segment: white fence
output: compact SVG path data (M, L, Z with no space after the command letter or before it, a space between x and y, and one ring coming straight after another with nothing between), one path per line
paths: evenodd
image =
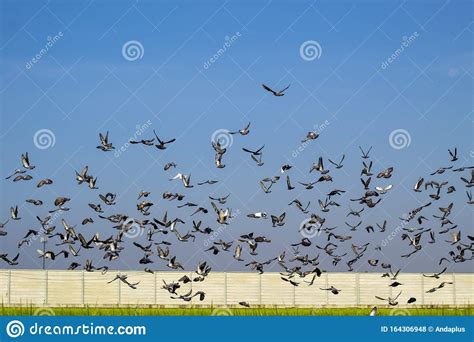
M363 307L376 304L380 306L387 304L375 298L375 295L385 298L402 293L398 300L400 307L407 306L407 299L414 296L417 300L415 306L467 306L474 303L474 274L456 273L442 275L440 279L428 278L416 273L406 273L398 276L397 281L403 284L395 288L388 286L392 281L388 278L382 278L380 273L324 273L310 286L301 279L294 279L301 284L296 287L281 280L279 273L265 273L261 275L255 273L221 272L213 272L202 282L182 284L178 292L182 294L192 289L196 291L203 290L206 294L205 301L199 301L196 296L190 303L170 298L170 294L162 288L163 280L168 283L177 280L185 274L191 277L197 276L189 272L158 272L153 274L135 271L125 271L130 282L140 282L135 291L119 281L107 284L120 271L110 271L103 275L99 272L55 270L0 270L0 300L4 306L34 305L45 306L162 306L170 307L184 305L207 306L234 306L243 300L251 305L289 307ZM342 291L337 295L319 289L334 286ZM437 287L441 282L452 282L432 293L426 293L429 289Z

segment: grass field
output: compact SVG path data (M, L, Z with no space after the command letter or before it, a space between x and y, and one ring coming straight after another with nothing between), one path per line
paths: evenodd
M371 309L369 308L257 308L191 308L149 308L115 307L102 308L92 307L76 308L70 307L51 308L30 306L28 307L2 307L0 309L0 315L5 316L28 316L32 315L69 316L208 316L212 315L219 316L367 316ZM474 307L467 308L451 308L441 307L401 309L403 308L379 308L378 313L379 316L401 315L424 316L474 316Z

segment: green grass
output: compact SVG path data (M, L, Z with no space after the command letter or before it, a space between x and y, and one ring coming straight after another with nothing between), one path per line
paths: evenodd
M46 308L30 306L22 307L6 307L0 306L0 315L5 316L53 315L60 316L207 316L211 315L234 316L367 316L372 308L270 308L266 307L244 308L199 308L195 307L181 308L159 308L109 307L105 308L91 307L82 307L84 308L70 307ZM474 316L474 307L471 306L466 308L449 308L445 307L415 308L406 309L398 308L379 308L378 316L401 315L426 316Z

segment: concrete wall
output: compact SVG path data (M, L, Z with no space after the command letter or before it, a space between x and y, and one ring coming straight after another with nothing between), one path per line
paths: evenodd
M474 274L445 274L438 279L424 277L420 274L409 273L401 274L396 280L404 285L394 288L388 286L392 281L376 273L325 273L310 287L300 279L295 279L301 284L297 287L282 281L279 273L232 273L213 272L202 282L183 284L178 293L185 293L191 288L195 291L203 290L206 294L205 300L201 302L195 298L190 302L171 299L169 293L161 287L164 279L167 283L177 281L182 275L195 276L190 272L160 272L153 274L135 271L125 271L130 282L140 282L135 291L119 281L107 284L120 271L110 271L104 275L99 272L94 272L55 270L0 270L0 300L4 306L34 305L47 306L129 306L145 305L172 306L188 305L205 306L234 306L243 300L252 305L294 307L348 307L377 305L382 307L385 303L376 299L375 294L381 297L394 296L401 290L402 294L399 299L399 307L404 307L409 296L417 298L416 306L426 305L466 306L474 303ZM430 289L444 282L454 282L433 293L425 293ZM319 290L332 285L341 290L340 294L334 295L328 291Z

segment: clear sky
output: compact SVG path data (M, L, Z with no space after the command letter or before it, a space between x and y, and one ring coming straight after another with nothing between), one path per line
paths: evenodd
M35 215L45 217L57 195L69 197L71 210L60 215L88 239L97 231L104 238L116 233L111 224L98 218L86 203L99 203L98 193L117 192L117 205L106 208L106 214L121 213L142 219L135 207L140 190L151 191L152 217L179 216L187 222L177 228L183 234L191 228L193 208L176 209L177 202L165 202L160 195L165 191L179 192L208 209L210 214L193 216L217 231L218 226L207 196L223 196L231 192L227 205L238 215L216 238L230 241L248 232L267 236L273 243L259 245L257 261L266 261L300 240L299 225L307 216L287 204L292 200L311 201L311 212L327 217L327 227L338 226L339 235L350 234L343 221L358 222L354 217L345 218L350 206L356 210L362 206L348 199L362 196L360 146L372 147L373 173L394 166L393 177L387 180L372 179L372 186L394 184L375 209L364 209L362 225L352 240L341 243L338 251L351 253L350 244L372 242L365 256L353 267L358 270L378 270L367 265L367 259L378 259L409 271L439 270L438 259L455 248L446 243L450 234L438 235L436 244L428 244L424 234L422 251L407 261L399 256L412 250L399 234L379 252L373 250L400 224L399 217L425 202L430 191L419 194L410 190L418 178L448 180L458 191L443 197L423 214L431 220L424 223L425 229L442 230L433 215L451 202L455 203L451 219L462 232L463 243L473 231L472 205L467 205L466 189L458 177L470 178L469 172L428 176L439 167L452 165L447 150L457 146L459 157L455 167L473 165L472 81L473 77L473 4L468 1L244 1L240 2L186 1L0 1L0 128L1 174L5 176L20 166L20 155L28 150L33 166L31 181L0 181L0 221L7 221L11 205L19 205L21 220L7 223L8 236L0 237L0 252L15 255L17 242L30 228L39 228ZM242 270L243 266L232 258L233 250L214 256L204 251L208 236L198 235L195 242L180 243L169 234L172 252L190 270L200 261L208 260L215 270ZM224 157L225 169L216 169L210 140L217 129L241 129L251 120L250 135L235 135ZM130 242L146 243L145 235L126 240L123 255L109 266L122 269L143 268L137 262L143 255ZM261 178L277 175L282 164L294 165L289 174L296 189L288 192L283 177L270 194L264 194L257 184ZM166 151L139 145L125 146L138 127L143 138L152 139L154 128L163 139L178 138ZM310 166L322 155L334 181L317 185L314 190L305 190L297 182L308 182L320 175L308 173ZM36 268L42 266L35 249L42 247L37 240L30 246L22 246L18 267ZM342 206L322 214L316 201L335 188L348 190L338 201ZM249 220L246 214L262 210L272 214L287 213L285 226L272 229L270 220ZM76 184L73 172L86 166L97 179L98 191ZM299 252L321 257L324 269L342 271L348 269L343 261L334 268L325 254L312 246ZM240 148L257 148L264 144L264 166L258 167ZM102 152L95 148L99 143L98 133L108 131L117 152ZM399 128L410 143L402 148L392 148L388 137ZM178 181L167 181L178 172L192 175L193 189L185 189ZM34 143L44 128L50 131L55 142L47 148ZM275 97L261 89L262 82L278 90L291 84L284 97ZM102 253L82 250L78 263L90 258L102 266ZM388 221L386 233L367 233L363 227L384 221ZM320 137L302 149L301 141L310 130L319 130ZM472 263L449 264L449 271L472 271ZM326 159L338 160L345 153L344 168L335 171ZM60 258L47 267L64 268L74 260ZM48 176L55 184L37 189L34 184ZM27 198L42 199L45 205L36 207L23 201ZM211 178L221 181L215 185L199 186L195 183ZM155 257L149 268L165 270L166 266ZM163 172L163 165L173 160L178 166L173 171ZM312 238L315 244L326 245L326 235ZM82 227L84 217L93 217L96 223ZM243 259L253 261L245 245ZM133 55L133 44L138 47L138 56ZM60 250L50 242L49 249ZM268 270L279 270L275 264Z

